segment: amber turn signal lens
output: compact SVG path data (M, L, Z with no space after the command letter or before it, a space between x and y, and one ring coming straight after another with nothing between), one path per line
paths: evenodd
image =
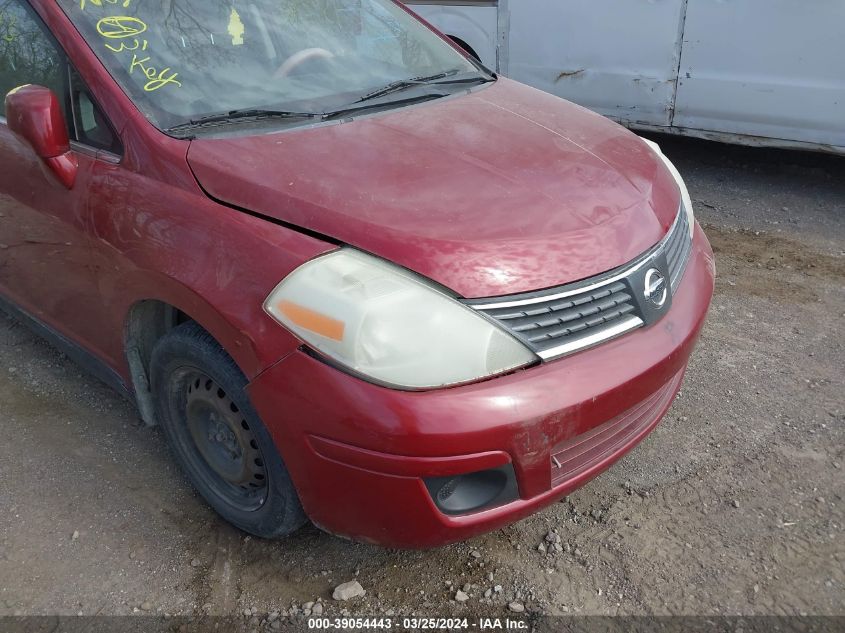
M333 340L338 341L342 341L344 336L345 324L341 321L332 318L310 309L304 307L290 301L281 301L278 305L279 311L283 314L293 323L307 330Z

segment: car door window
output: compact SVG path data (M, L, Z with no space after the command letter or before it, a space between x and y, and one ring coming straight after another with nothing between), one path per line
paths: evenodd
M80 143L118 155L123 152L117 135L112 128L102 111L97 105L87 87L75 69L69 67L69 76L71 108L73 114L71 135Z
M52 38L47 34L27 3L20 0L0 0L0 100L5 99L6 94L16 87L27 84L37 84L49 88L59 95L63 108L67 105L61 95L66 94L66 69L64 56Z

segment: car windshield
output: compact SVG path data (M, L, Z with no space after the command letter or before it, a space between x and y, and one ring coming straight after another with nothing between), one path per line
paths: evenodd
M320 113L341 109L355 103L407 89L413 90L439 79L444 86L459 86L463 76L481 77L479 69L391 0L59 0L59 3L109 71L150 121L161 129L189 125L201 119L226 118L227 113Z

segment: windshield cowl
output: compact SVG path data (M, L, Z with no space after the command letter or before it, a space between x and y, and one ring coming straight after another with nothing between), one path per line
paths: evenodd
M241 124L253 124L266 122L287 127L343 119L351 120L362 114L390 110L437 99L461 92L469 92L473 86L486 84L495 81L495 77L475 76L446 82L410 80L380 96L367 95L344 107L328 112L302 112L261 109L249 109L208 115L179 124L165 130L166 133L177 138L193 138L200 131ZM394 93L401 90L419 88L412 94L404 92L398 97Z

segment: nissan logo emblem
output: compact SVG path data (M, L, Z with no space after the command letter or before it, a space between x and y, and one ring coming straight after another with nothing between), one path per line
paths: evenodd
M645 284L644 294L646 301L656 308L662 308L666 302L668 295L668 289L665 276L657 269L653 268L648 270L645 276Z

